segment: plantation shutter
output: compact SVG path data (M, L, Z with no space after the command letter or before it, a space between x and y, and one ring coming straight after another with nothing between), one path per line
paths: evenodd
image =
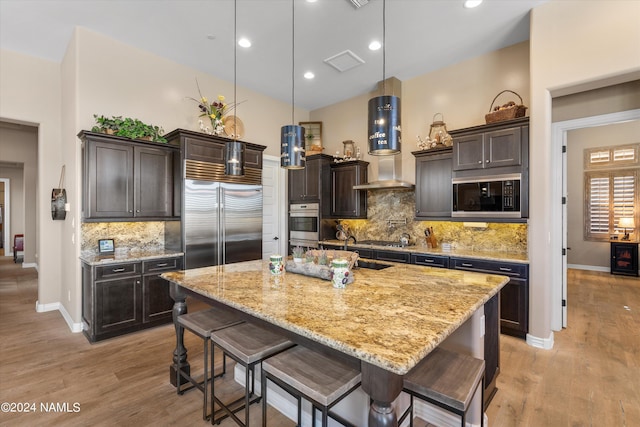
M588 234L592 236L599 234L606 236L609 232L609 213L610 209L609 198L609 176L590 176L588 179L588 212L587 216L589 220L588 230Z
M615 232L623 232L624 230L617 228L618 222L621 217L634 217L634 203L636 188L635 181L635 176L632 172L627 174L615 174L613 177L613 224Z

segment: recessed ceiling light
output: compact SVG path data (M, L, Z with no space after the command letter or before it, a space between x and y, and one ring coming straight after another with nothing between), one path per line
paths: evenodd
M308 71L304 73L304 77L307 79L313 79L315 76L313 72L309 71Z
M240 38L238 41L239 46L246 48L250 47L251 46L251 42L249 39L245 38Z
M381 47L381 43L377 41L372 41L369 45L369 49L375 51L375 50L379 50Z
M316 2L318 0L306 0L307 2L312 3Z
M465 8L474 8L478 6L482 3L482 0L465 0L463 4Z

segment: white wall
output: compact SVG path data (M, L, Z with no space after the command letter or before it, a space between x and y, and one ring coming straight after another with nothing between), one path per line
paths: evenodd
M567 132L567 177L568 199L567 207L568 213L568 246L572 249L568 251L567 264L590 267L599 267L607 271L610 266L610 245L608 241L604 242L586 241L584 235L584 150L588 148L607 147L627 144L640 143L640 120L590 128L577 129Z
M531 125L530 129L531 155L529 251L530 263L530 336L544 346L550 345L553 338L551 330L551 307L561 303L560 299L552 297L552 284L561 278L561 265L559 261L562 246L559 223L561 219L560 197L552 200L560 167L557 153L551 152L551 95L558 96L637 79L640 72L640 27L638 19L640 15L640 1L598 1L552 0L532 10L531 18L530 62L531 66Z
M49 207L52 188L58 185L62 163L60 121L60 66L56 63L5 50L0 51L0 119L38 126L38 155L37 170L24 171L32 176L37 176L35 187L36 196L35 205L28 208L36 212L36 248L35 261L38 265L39 277L44 279L39 280L38 302L44 304L58 302L61 284L62 249L60 244L62 221L52 221Z

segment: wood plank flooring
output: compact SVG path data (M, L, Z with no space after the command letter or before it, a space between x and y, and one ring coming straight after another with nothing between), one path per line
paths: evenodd
M36 313L37 274L33 268L23 269L6 256L0 260L0 402L36 403L36 413L0 413L0 426L86 426L209 425L201 419L202 394L194 390L178 397L168 381L168 370L175 341L173 325L169 325L90 345L83 335L71 333L59 312ZM489 426L640 426L640 279L571 270L569 276L569 328L555 334L555 347L551 350L534 349L522 340L501 336L501 373L498 379L499 390L488 410ZM202 348L200 339L184 334L194 372L201 369ZM268 414L270 426L291 426L296 425L271 408ZM40 403L68 404L69 412L42 412ZM260 405L252 405L252 427L260 425ZM226 383L229 395L241 390L232 383ZM224 420L221 427L235 426L231 420ZM74 402L79 402L79 411L74 413Z

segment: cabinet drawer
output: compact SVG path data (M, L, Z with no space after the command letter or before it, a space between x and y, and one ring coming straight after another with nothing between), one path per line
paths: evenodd
M437 267L445 268L449 268L449 257L443 256L439 256L423 254L411 254L411 264L430 266Z
M464 270L501 274L502 275L513 277L528 278L528 265L524 264L490 261L461 258L450 258L450 268Z
M167 258L145 261L143 263L143 274L152 273L156 273L166 271L178 270L182 269L182 258L178 257L173 258Z
M116 264L105 266L96 267L96 273L95 280L97 281L107 279L113 279L123 277L141 275L141 262L134 262L136 263Z
M411 258L410 253L400 252L387 251L383 251L377 250L375 259L393 262L404 263L409 263Z

